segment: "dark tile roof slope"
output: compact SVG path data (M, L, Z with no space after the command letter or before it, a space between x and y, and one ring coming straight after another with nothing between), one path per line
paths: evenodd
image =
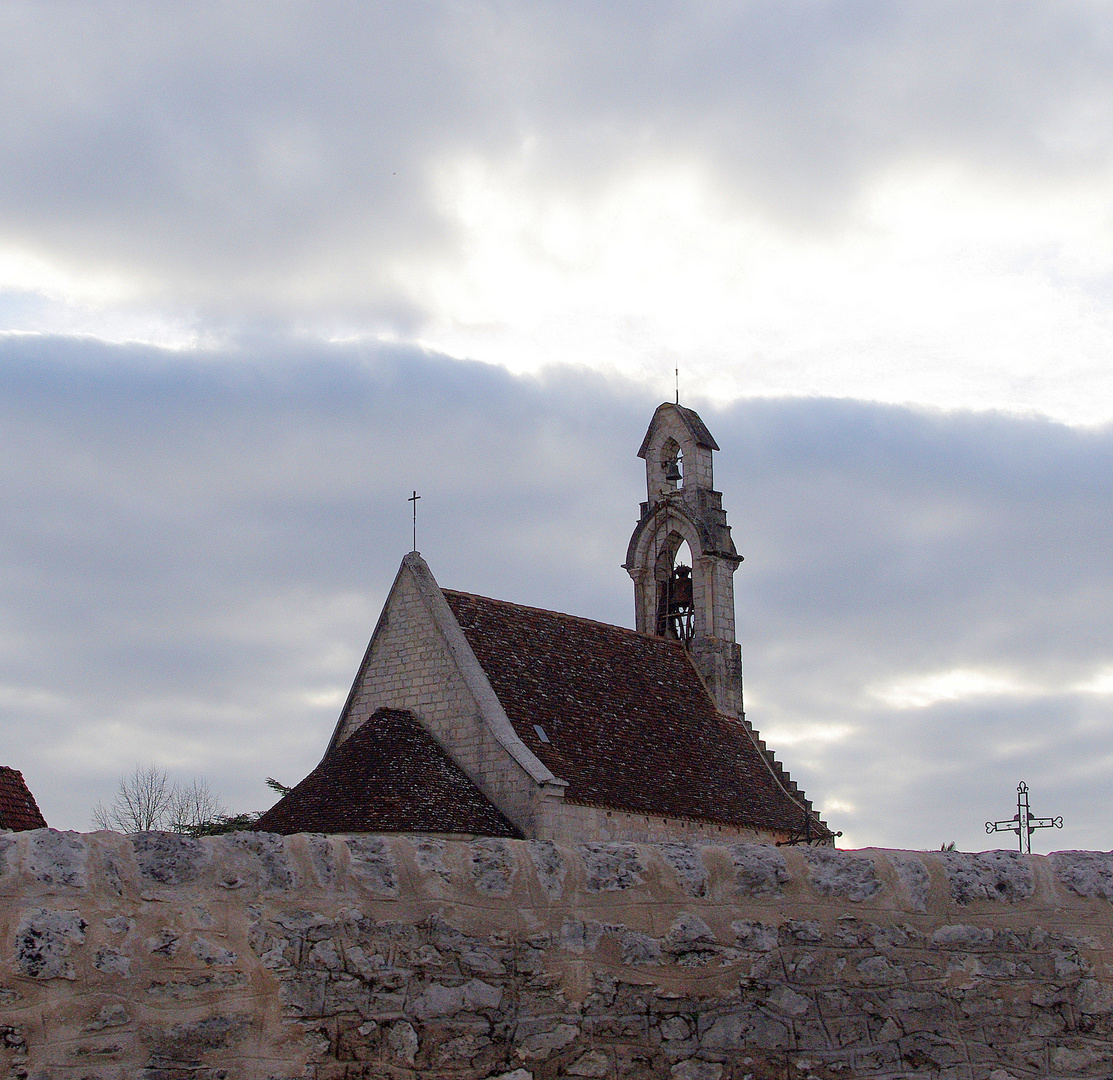
M23 778L21 772L6 766L0 766L0 828L21 831L46 828L47 824Z
M552 772L569 783L565 796L569 801L626 811L788 831L802 828L806 813L778 784L742 721L719 713L680 643L572 616L447 590L443 593L519 736ZM536 723L547 733L547 743L533 730Z
M516 837L521 835L454 764L411 713L381 708L342 744L326 756L314 771L257 821L255 829L285 834L299 833L430 832Z

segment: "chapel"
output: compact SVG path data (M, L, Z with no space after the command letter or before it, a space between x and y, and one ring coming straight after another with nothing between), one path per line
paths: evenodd
M741 562L713 478L714 439L696 412L671 401L657 407L637 455L645 461L647 492L623 565L633 580L635 629L442 588L417 550L404 557L320 765L258 820L257 829L281 833L419 833L456 837L514 837L562 842L716 840L833 845L835 836L744 716L740 647L735 636L733 575Z

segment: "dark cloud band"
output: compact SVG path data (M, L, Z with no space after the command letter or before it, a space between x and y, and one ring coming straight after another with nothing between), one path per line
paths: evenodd
M85 826L88 806L138 759L152 757L184 775L203 774L236 809L265 805L264 776L298 780L317 760L410 533L409 491L422 491L419 545L443 585L630 624L630 585L619 564L643 494L637 448L655 401L634 387L566 368L533 380L403 347L325 346L271 336L220 352L168 352L70 339L0 338L0 731L9 763L25 770L51 824ZM1106 730L1111 699L1094 678L1110 665L1113 576L1107 554L1113 511L1113 434L1000 415L932 412L846 401L759 400L700 410L721 446L716 475L744 562L736 580L751 720L770 736L804 786L857 843L980 845L979 822L996 815L1022 777L1076 831L1062 836L1072 846L1108 846L1085 791L1110 779Z

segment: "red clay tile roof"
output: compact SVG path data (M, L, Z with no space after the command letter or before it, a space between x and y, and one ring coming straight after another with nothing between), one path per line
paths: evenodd
M598 622L443 589L447 601L520 738L554 774L568 782L567 801L626 811L791 832L803 828L806 812L781 788L741 719L720 715L681 644ZM830 833L812 816L813 835ZM549 741L543 741L533 726L541 726Z
M4 766L0 766L0 828L21 831L46 828L47 824L26 784L20 771Z
M342 744L326 756L314 771L256 822L254 829L285 834L299 833L431 832L513 837L522 835L453 763L410 712L381 708Z

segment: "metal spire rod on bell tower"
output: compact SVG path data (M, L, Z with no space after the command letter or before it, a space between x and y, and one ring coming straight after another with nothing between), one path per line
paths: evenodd
M413 505L413 546L412 551L417 552L416 535L416 502L421 498L415 490L413 490L412 495L408 499Z
M678 367L674 368L675 384L675 400L677 405L679 405L679 380Z

